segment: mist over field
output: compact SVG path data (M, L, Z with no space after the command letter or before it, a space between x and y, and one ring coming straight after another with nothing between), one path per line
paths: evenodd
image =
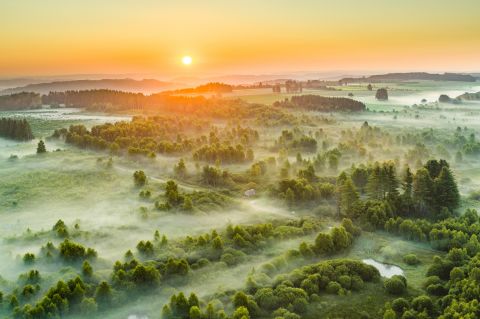
M215 1L22 0L0 2L0 319L480 319L480 67L479 0L327 1Z
M475 135L480 129L480 101L470 100L437 101L442 94L454 98L480 89L475 82L402 81L394 83L375 83L370 91L366 84L355 83L293 93L271 92L264 88L233 90L221 97L201 97L198 103L209 105L201 114L181 111L110 109L78 106L1 111L1 118L28 122L33 138L24 142L9 138L0 138L1 281L3 317L42 318L55 314L67 318L197 318L196 312L211 319L244 316L266 318L283 313L284 318L338 317L348 312L353 317L383 317L402 299L440 298L425 281L448 287L451 279L436 274L436 255L448 260L463 241L466 246L464 261L475 260L475 228L480 197L478 146ZM307 286L309 267L333 267L337 272L347 266L348 273L330 274L330 283ZM332 96L363 103L364 111L325 110ZM323 105L293 105L295 95L314 101L315 96L328 96ZM471 222L463 235L447 235L462 222L466 210ZM281 303L282 289L297 289L295 298ZM387 86L388 100L375 99L376 89ZM373 177L377 169L385 170L392 182ZM69 308L50 307L60 297ZM429 189L428 183L440 183L443 178L448 185ZM180 303L184 295L189 311L182 314ZM65 283L72 288L62 297L59 288ZM432 307L430 317L449 309ZM278 296L266 305L263 294ZM419 180L424 171L430 174L425 182ZM251 301L242 306L241 297ZM368 268L373 277L364 277ZM347 283L354 279L362 283Z

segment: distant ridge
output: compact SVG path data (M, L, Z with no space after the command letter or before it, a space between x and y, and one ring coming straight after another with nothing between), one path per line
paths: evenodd
M447 81L452 81L475 82L476 78L471 75L467 74L452 73L436 74L429 73L423 72L412 72L408 73L390 73L377 75L373 75L366 77L344 78L339 81L345 83L365 82L369 82L376 83L374 82L397 81L420 80Z
M88 80L77 80L59 81L44 83L36 83L18 87L5 89L0 92L3 95L25 92L31 92L43 94L47 94L51 91L62 92L72 90L85 90L102 89L117 90L133 92L152 93L175 87L174 83L160 81L153 79L133 80L135 79L124 78L126 79L110 79Z

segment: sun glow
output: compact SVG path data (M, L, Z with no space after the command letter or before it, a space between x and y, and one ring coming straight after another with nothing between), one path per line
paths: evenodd
M192 62L192 58L189 56L184 56L182 59L182 63L185 65L190 65Z

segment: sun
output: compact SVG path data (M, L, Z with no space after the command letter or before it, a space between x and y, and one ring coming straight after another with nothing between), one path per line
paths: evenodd
M185 65L190 65L192 62L192 58L189 56L184 56L182 59L182 63Z

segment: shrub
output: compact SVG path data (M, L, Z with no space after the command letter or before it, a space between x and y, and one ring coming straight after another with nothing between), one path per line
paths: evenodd
M406 264L411 265L417 265L421 262L415 254L408 254L404 256L403 255L403 260Z
M405 292L406 288L406 281L404 277L396 275L389 279L385 280L384 285L388 293L395 295L399 295Z

